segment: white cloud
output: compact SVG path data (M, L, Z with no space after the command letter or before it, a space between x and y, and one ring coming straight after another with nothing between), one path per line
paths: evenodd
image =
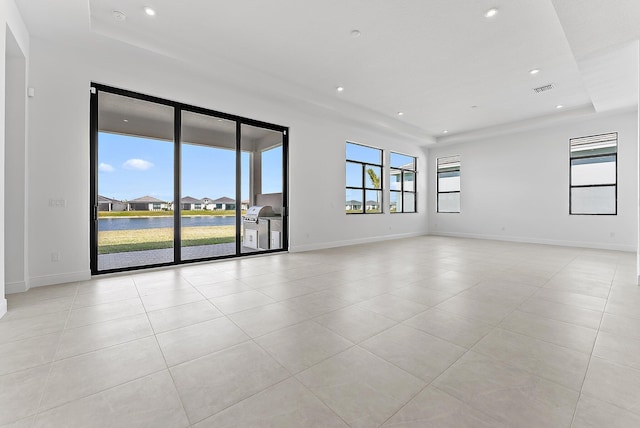
M137 159L133 158L135 159L130 159L123 163L122 167L126 169L133 170L138 170L142 171L147 170L154 166L154 164L148 161L141 159Z
M112 172L114 171L114 167L112 165L105 163L100 163L98 169L101 172Z

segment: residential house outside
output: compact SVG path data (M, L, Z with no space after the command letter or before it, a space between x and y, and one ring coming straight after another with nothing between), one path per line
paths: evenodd
M194 198L190 196L186 196L180 199L181 210L202 210L204 207L203 201L199 199Z
M228 197L222 197L212 201L213 207L213 209L218 210L235 210L236 208L236 203L235 199L232 199Z
M367 201L366 202L366 211L375 211L379 210L380 204L379 202L371 200Z
M350 200L346 202L346 210L349 211L358 211L362 210L362 201Z
M127 205L125 202L113 199L98 195L98 211L126 211Z
M164 201L158 199L148 195L135 199L128 201L128 209L132 211L154 211L167 210L171 208L168 203Z
M208 197L205 197L201 199L203 209L207 210L211 210L215 209L213 202L213 199Z

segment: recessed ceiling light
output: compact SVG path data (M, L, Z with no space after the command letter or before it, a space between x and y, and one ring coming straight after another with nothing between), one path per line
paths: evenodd
M562 105L556 105L556 109L561 109L565 106Z
M404 112L398 112L397 115L399 116L403 116L404 114Z
M488 10L487 10L484 15L487 18L491 18L497 15L498 11L498 9L496 8L492 8Z
M113 18L119 21L125 21L126 19L126 14L123 13L123 12L115 10L113 10L112 13Z
M148 7L144 7L144 12L149 16L155 16L156 14L155 10L153 8L146 6Z
M538 69L533 69L528 72L532 75L535 75L539 73L541 71Z
M441 131L444 133L442 134L446 134L450 131L446 130Z
M359 30L355 29L350 32L351 37L356 38L361 36L361 32Z
M129 120L127 119L123 119L123 122L129 122Z
M336 86L336 91L338 92L342 92L344 91L344 87L340 86L338 86L337 88Z

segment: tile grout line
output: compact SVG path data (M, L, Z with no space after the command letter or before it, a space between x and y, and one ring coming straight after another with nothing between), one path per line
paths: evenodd
M591 363L593 357L593 353L595 349L602 324L607 306L609 302L609 298L613 287L613 281L615 278L615 273L614 271L609 289L607 296L606 302L601 315L600 322L598 326L589 358L587 365L578 394L578 396L572 417L570 426L572 427L574 424L578 406L582 397L584 386ZM617 272L617 266L616 269Z
M412 400L419 394L427 388L432 385L441 377L452 367L466 355L470 352L472 352L472 348L479 342L498 328L499 328L500 322L505 319L510 315L517 310L518 305L498 323L492 326L492 328L490 331L477 341L471 347L466 349L464 353L454 361L444 370L430 382L420 391L412 397L399 409L392 415L384 421L382 425L387 422L400 411ZM478 408L455 397L454 397L463 403L477 411L479 411L483 414L485 414L483 410ZM488 415L492 419L496 419L492 416ZM477 286L476 284L470 288ZM436 385L433 387L437 389ZM464 289L461 293L465 291Z
M157 347L161 354L166 368L162 371L166 370L170 377L177 396L180 402L180 405L188 423L191 425L191 421L187 412L181 395L178 389L173 375L167 363L166 358L158 340L157 335L149 317L148 313L140 295L140 291L134 277L132 277L133 283L145 311L145 315L153 333L153 336Z
M229 408L234 406L268 389L293 377L287 368L285 367L266 350L256 342L253 338L231 319L227 315L223 313L225 318L234 325L248 337L248 340L238 343L200 357L200 358L217 353L222 352L233 347L252 342L257 346L278 364L288 375L286 378L265 387L234 403L228 405L212 414L208 415L201 419L190 424L192 425L198 423L224 411ZM180 363L181 365L188 362ZM194 361L193 359L188 361Z
M56 346L56 349L53 355L52 360L49 364L49 370L40 395L36 409L31 425L31 428L35 427L35 425L39 415L42 413L41 408L44 396L47 391L52 373L56 355L58 354L62 339L68 323L71 317L73 305L78 294L79 285L77 285L69 311L66 318L65 323L58 339L58 342Z

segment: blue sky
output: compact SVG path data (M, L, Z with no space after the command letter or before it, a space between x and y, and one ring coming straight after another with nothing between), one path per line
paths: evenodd
M382 150L352 143L346 143L346 159L373 164L382 164ZM361 164L352 163L346 162L346 185L352 187L362 187L362 168ZM413 157L401 154L390 152L390 167L406 167L415 160ZM358 200L362 199L361 193L353 192L348 192L347 200L354 199ZM367 166L364 170L372 168L378 177L382 177L382 168L374 166ZM368 174L365 174L365 186L371 188L373 186ZM360 195L357 199L352 195Z
M99 136L98 153L98 193L103 196L120 200L129 200L149 195L164 201L173 201L173 179L174 145L172 141L155 140L100 132ZM235 151L185 144L182 148L182 196L191 196L197 198L208 197L214 199L225 196L235 198ZM282 192L282 146L263 153L263 184L262 193ZM248 153L242 153L242 199L248 199L249 157Z

